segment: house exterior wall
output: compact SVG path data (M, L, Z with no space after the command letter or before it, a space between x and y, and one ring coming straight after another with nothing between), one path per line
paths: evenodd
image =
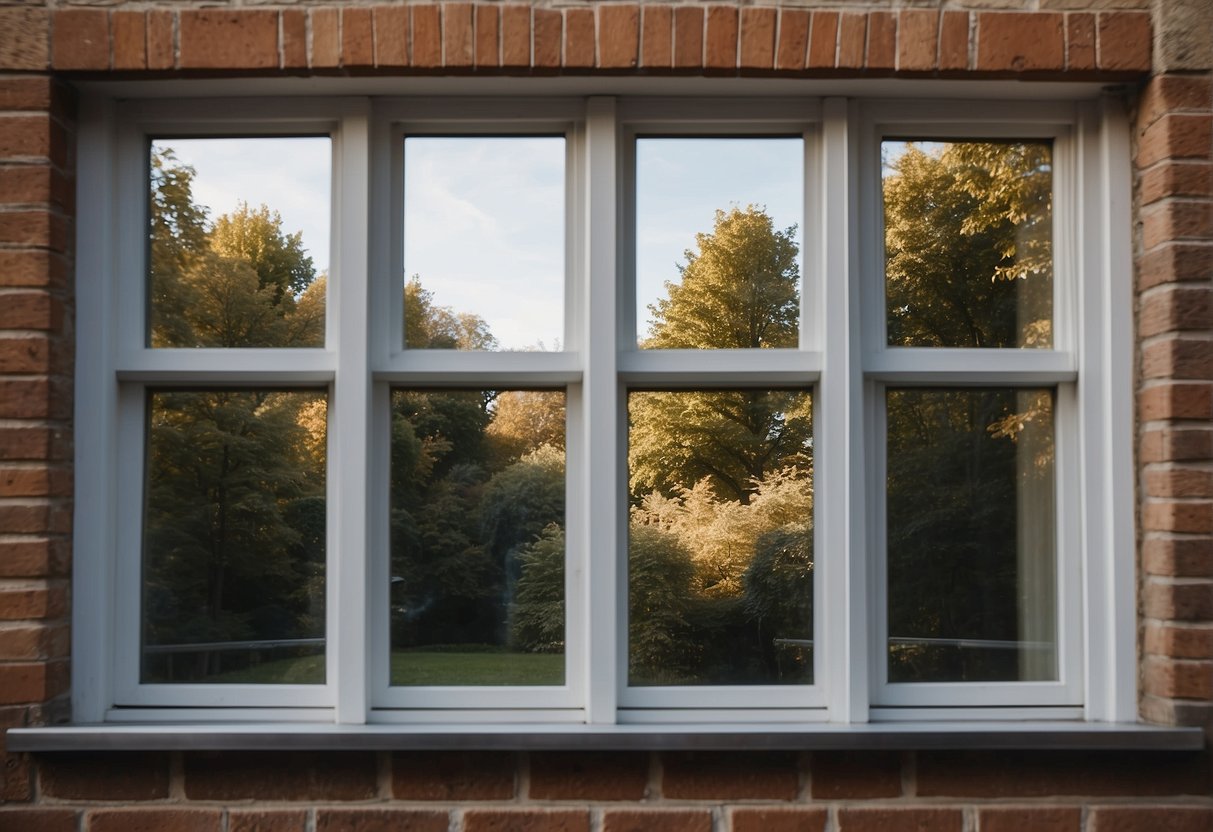
M89 279L89 266L73 259L75 79L309 75L488 74L739 75L787 77L1097 80L1128 87L1133 115L1137 368L1138 610L1140 671L1140 714L1148 722L1202 726L1213 740L1213 115L1213 9L1206 0L923 0L853 3L786 0L781 4L471 3L373 5L294 2L0 1L0 729L65 721L69 710L71 597L90 590L69 585L72 540L73 286ZM46 754L4 753L0 738L0 830L284 830L699 830L1051 830L1196 832L1213 828L1213 783L1208 743L1204 752L485 752L217 752Z

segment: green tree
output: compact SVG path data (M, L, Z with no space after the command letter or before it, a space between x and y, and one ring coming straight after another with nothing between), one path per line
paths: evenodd
M407 347L413 349L441 349L494 350L498 343L483 319L471 313L456 313L449 307L434 304L432 292L423 288L418 276L414 275L405 283L404 314L405 341Z
M195 172L192 167L180 163L169 148L151 155L151 184L149 204L149 281L151 325L151 342L153 346L168 346L188 344L192 339L191 327L185 317L193 299L184 284L182 277L207 246L207 209L194 203L192 188Z
M517 648L532 652L563 652L566 628L565 601L565 532L560 525L553 523L547 526L536 540L523 550L519 557L521 569L511 615L511 641Z
M687 265L680 267L681 279L664 284L668 295L649 307L654 317L650 335L641 345L648 348L728 348L793 347L797 345L799 306L799 273L794 226L782 231L776 230L768 213L752 204L744 209L716 210L713 232L695 234L698 251L686 250Z
M264 205L252 209L246 202L240 202L233 212L220 216L215 222L210 235L210 246L218 254L248 263L257 274L261 287L273 287L274 303L281 303L285 295L298 296L310 286L316 275L312 259L306 255L302 241L302 232L284 233L280 214Z

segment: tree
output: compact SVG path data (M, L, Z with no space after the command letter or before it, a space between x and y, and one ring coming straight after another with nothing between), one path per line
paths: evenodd
M1049 145L1042 143L988 142L958 142L930 150L911 142L891 165L884 182L886 273L889 344L909 346L991 347L1050 346L1052 281L1051 208L1052 175Z
M406 347L413 349L438 349L493 350L497 345L496 339L489 330L486 322L478 316L470 313L456 313L450 307L438 306L433 302L433 293L423 288L418 276L414 275L405 283L404 322Z
M281 215L264 205L252 209L246 202L240 202L236 210L217 219L210 234L210 246L217 254L241 260L249 264L257 274L261 288L273 287L274 303L280 303L286 295L297 296L304 292L316 277L312 259L304 252L301 232L283 233Z
M796 347L799 312L799 274L794 226L778 232L766 211L752 205L744 209L716 210L713 232L696 234L698 252L687 250L680 281L668 281L665 285L668 296L649 307L654 317L651 334L641 345L648 348L725 348Z

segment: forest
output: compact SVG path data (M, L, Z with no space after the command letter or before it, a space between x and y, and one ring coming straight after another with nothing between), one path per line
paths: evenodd
M704 390L635 389L628 392L628 678L631 685L766 685L813 683L814 601L814 553L813 390L746 388ZM327 394L321 389L150 389L148 393L143 545L143 682L323 683ZM390 397L390 579L391 684L396 685L559 685L565 681L565 391L561 389L398 389ZM889 681L978 681L1056 678L1053 498L1053 389L981 386L885 389ZM974 142L886 142L883 181L887 336L890 347L1047 348L1052 344L1052 170L1048 143ZM154 348L322 347L326 279L272 207L244 205L214 218L194 195L196 171L161 146L150 157L148 342ZM654 306L641 349L790 349L798 344L801 276L794 228L779 229L761 205L711 209ZM425 288L423 274L404 281L406 348L493 350L497 342L484 319L444 306Z

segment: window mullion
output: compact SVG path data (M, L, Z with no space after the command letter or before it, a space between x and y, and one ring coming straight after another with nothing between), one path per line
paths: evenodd
M816 503L814 515L822 526L820 555L822 619L817 638L822 647L823 674L831 722L860 723L868 720L869 625L867 561L865 544L864 491L865 485L863 384L859 322L859 283L851 274L856 262L857 182L853 172L856 140L851 123L852 107L846 99L836 98L823 101L822 224L821 272L825 281L824 363L820 387Z
M586 125L585 256L582 266L585 278L583 411L584 469L575 475L582 477L585 521L579 545L589 554L586 578L585 631L588 635L583 661L586 675L586 718L589 723L615 723L621 657L626 645L621 643L620 558L622 516L619 481L624 463L619 383L616 375L618 339L617 244L617 125L614 98L592 98L587 102Z
M341 119L335 163L335 253L330 297L335 309L329 320L336 324L328 342L337 349L337 370L333 389L329 431L329 498L328 573L330 577L328 617L327 681L335 696L337 724L365 724L368 710L368 670L369 605L367 601L370 502L369 461L371 450L371 382L368 351L369 290L368 285L370 150L370 103L361 101L362 106L353 106Z

